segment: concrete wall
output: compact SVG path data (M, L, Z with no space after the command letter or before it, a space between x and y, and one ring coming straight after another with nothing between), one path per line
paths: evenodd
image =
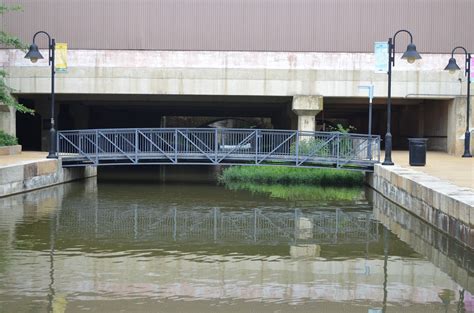
M97 172L95 167L74 168L62 168L61 161L52 159L50 160L46 160L30 162L26 162L22 164L9 166L0 167L0 197L11 195L62 183L88 177L96 176Z
M462 155L464 151L464 136L466 128L466 120L467 106L466 97L458 97L449 102L448 110L447 115L448 141L448 153L458 155ZM474 97L471 97L470 114L470 125L469 125L471 132L471 142L470 146L472 155L474 152L474 134L472 131L474 124L473 107Z
M374 73L375 56L371 53L331 53L253 52L195 51L149 51L69 50L68 55L68 72L56 74L56 89L57 93L92 94L161 94L184 95L259 95L285 96L304 95L350 97L367 97L367 92L358 89L359 84L371 82L375 85L375 97L387 97L387 75ZM392 96L403 98L407 96L414 97L421 94L435 97L441 94L460 94L460 84L458 80L444 71L449 55L437 54L426 54L417 64L409 64L399 59L401 54L397 54L397 62L393 69L392 84ZM25 59L23 51L9 50L0 50L0 64L6 67L9 73L8 84L19 93L50 93L50 68L44 59L34 64ZM47 55L47 51L42 50L43 55Z
M6 105L0 104L0 130L1 130L5 132L14 136L16 135L16 122L15 109L12 108Z
M56 74L56 94L61 95L106 95L197 95L220 96L281 96L356 97L366 98L366 91L358 89L359 85L373 84L375 98L387 98L387 75L374 73L374 55L370 53L267 52L200 51L77 50L69 50L68 55L68 72ZM452 99L465 93L465 79L461 73L454 76L444 71L449 55L441 54L424 54L422 60L415 64L409 64L397 58L392 77L392 97L402 99ZM425 102L419 113L427 122L424 127L419 129L420 134L425 133L433 138L429 143L434 150L448 145L448 152L459 155L463 151L457 139L464 132L465 106L456 100L446 115L445 108L431 106L429 101ZM50 68L44 59L34 65L24 58L24 53L16 50L0 50L0 64L9 72L8 83L18 95L50 94ZM296 117L288 115L290 120Z
M388 199L398 204L411 213L432 225L437 229L446 234L454 238L461 243L471 248L474 248L474 192L469 188L462 188L423 173L397 166L384 166L377 164L374 168L374 172L367 174L367 183L373 188L379 192Z

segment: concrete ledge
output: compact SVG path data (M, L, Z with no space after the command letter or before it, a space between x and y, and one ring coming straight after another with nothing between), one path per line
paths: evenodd
M0 149L0 155L13 155L21 153L22 149L22 146L20 145L15 145L13 146L1 146Z
M96 167L72 168L62 168L61 160L46 159L27 162L24 163L0 167L0 198L11 195L63 183L70 181L96 176L97 172Z
M426 174L409 169L397 166L383 166L379 164L374 167L374 173L368 174L367 179L367 183L373 188L389 199L433 226L471 248L474 248L474 192L471 188L457 186Z

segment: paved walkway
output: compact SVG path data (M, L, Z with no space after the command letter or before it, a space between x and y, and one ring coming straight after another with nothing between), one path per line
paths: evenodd
M22 152L22 153L15 155L6 156L2 155L0 157L0 167L10 166L13 165L20 164L24 164L38 161L45 160L48 153L46 152Z
M416 171L422 172L449 182L458 186L470 188L474 190L474 158L463 158L460 156L454 156L441 152L433 152L431 151L427 152L426 162L426 166L409 166L409 156L408 151L392 151L392 159L395 164L405 168L409 168ZM381 163L385 157L383 151L381 154Z
M395 164L404 167L408 168L428 174L450 182L461 187L468 187L474 190L474 158L463 158L459 156L453 156L440 152L427 152L427 161L425 166L409 166L409 158L408 151L393 151L392 158ZM45 160L48 152L22 152L21 154L12 156L0 156L0 167L18 164L22 164L40 160ZM381 160L383 162L384 154L382 151L381 156Z

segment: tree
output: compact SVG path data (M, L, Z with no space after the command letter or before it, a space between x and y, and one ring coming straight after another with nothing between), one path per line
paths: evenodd
M33 114L34 110L30 109L19 103L11 94L12 90L11 88L7 86L5 79L8 75L6 71L0 68L0 103L13 107L18 111L24 113L28 113ZM21 40L7 33L2 30L0 33L0 44L5 47L9 47L23 50L27 50L27 45L21 42ZM22 10L20 6L8 6L0 3L0 16L9 12Z

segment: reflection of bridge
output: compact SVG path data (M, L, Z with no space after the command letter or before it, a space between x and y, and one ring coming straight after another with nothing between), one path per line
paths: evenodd
M58 132L57 147L64 166L105 165L176 164L193 164L216 165L234 164L251 165L284 165L302 167L332 167L339 168L348 167L361 170L371 170L380 157L380 137L336 132L306 132L283 130L237 129L173 129L160 128L156 129L105 129L64 131Z
M60 214L57 226L61 237L66 237L70 235L75 238L92 237L98 239L118 239L148 241L208 242L212 241L220 243L267 244L286 243L290 244L313 243L321 244L354 243L364 243L378 240L378 232L377 221L373 219L372 213L364 212L344 212L339 209L306 213L296 210L292 212L284 211L280 212L276 211L267 212L261 209L255 209L251 211L222 211L216 208L206 210L148 209L135 207L127 210L119 209L83 209L79 210L63 209Z

